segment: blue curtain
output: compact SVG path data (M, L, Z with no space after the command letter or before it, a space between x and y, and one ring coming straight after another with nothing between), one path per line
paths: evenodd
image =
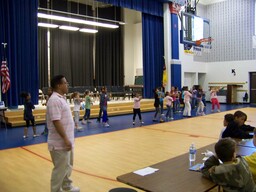
M37 37L37 16L38 0L0 0L0 43L5 42L7 43L6 57L7 57L10 76L11 78L11 86L7 94L2 94L2 99L8 102L8 107L15 108L19 105L23 103L19 96L20 92L25 91L30 92L32 101L35 103L38 103L38 93L39 77L38 72ZM3 47L1 47L1 57L3 57Z
M157 0L98 0L98 1L114 5L120 7L128 8L131 9L139 11L143 13L159 16L163 17L163 2L161 2Z
M144 97L147 98L152 98L153 96L153 89L162 85L162 77L164 65L164 59L163 61L164 51L164 40L163 21L163 17L158 17L146 14L142 14L142 25L143 47L143 65L144 87Z

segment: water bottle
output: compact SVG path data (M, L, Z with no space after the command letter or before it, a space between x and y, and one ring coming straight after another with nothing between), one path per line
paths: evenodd
M196 159L196 148L194 144L195 143L192 143L189 149L189 161L195 161Z

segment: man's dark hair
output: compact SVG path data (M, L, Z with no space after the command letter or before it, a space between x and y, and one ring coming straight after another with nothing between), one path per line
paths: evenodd
M233 139L229 138L222 138L224 139L220 139L215 145L215 151L218 158L223 162L232 161L234 153L235 153L236 147L236 143Z
M55 89L58 87L56 86L62 83L62 79L66 76L62 75L56 75L58 76L54 76L51 80L51 86L54 90Z
M247 115L243 112L239 110L234 113L234 118L237 117L245 117L245 122L247 119Z
M224 118L228 123L232 122L234 119L234 115L230 113L229 113L225 115Z
M91 92L89 90L85 90L85 95L86 95Z

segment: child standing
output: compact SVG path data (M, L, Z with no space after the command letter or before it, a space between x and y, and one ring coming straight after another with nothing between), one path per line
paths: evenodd
M202 89L199 89L197 93L197 106L198 104L197 113L195 114L200 115L205 115L204 110L204 106L205 108L203 101L202 102L203 93Z
M220 89L212 88L210 92L210 97L212 105L212 110L210 111L214 112L215 104L217 107L217 112L220 112L220 105L218 99L217 93L219 90Z
M134 102L133 113L133 125L135 125L135 119L137 114L138 114L141 126L144 122L142 120L140 106L140 102L142 98L137 92L134 98Z
M153 90L154 94L154 102L155 112L153 120L153 122L156 122L157 120L157 118L160 112L159 108L160 102L158 94L159 91L157 87L156 89Z
M72 97L74 104L73 113L74 111L74 116L75 128L77 131L81 131L82 127L79 127L79 125L80 111L81 103L82 99L81 101L80 96L78 92L74 92L71 97Z
M30 124L30 122L31 122L33 129L33 137L37 137L38 135L36 133L35 121L32 110L36 108L35 107L31 100L31 96L30 93L24 92L20 95L23 99L24 97L24 119L26 122L26 127L24 129L24 134L23 138L25 139L28 138L28 128Z
M160 87L158 93L159 100L160 114L160 118L159 122L161 123L164 122L164 117L163 119L164 115L164 112L163 103L165 95L163 91L163 89L164 88Z
M173 106L174 104L173 109L173 113L174 113L178 112L176 110L176 106L175 108L176 104L176 102L177 94L176 96L177 92L175 91L175 87L173 86L172 85L170 92L170 94L173 100Z
M189 92L187 87L185 87L184 90L184 102L185 108L184 106L183 116L186 117L191 117L191 107L190 100L192 96L193 95Z
M90 115L92 100L90 96L90 94L89 90L86 90L85 93L86 97L85 95L85 112L82 122L82 124L84 124L86 123L85 121L86 119L87 123L92 123L91 122L89 119L90 119Z
M47 103L49 99L53 92L51 87L49 87L47 91L47 94L45 98L46 101L45 104L47 107ZM47 116L46 114L45 119L46 121L44 131L40 134L43 135L47 135L48 133L47 120Z
M108 121L107 106L107 102L110 100L107 94L107 89L108 88L104 87L102 88L102 92L100 96L100 101L102 112L103 110L103 115L102 120L103 124L105 127L109 127L110 125L106 122Z
M173 98L171 96L170 92L166 92L165 96L167 97L165 97L167 109L166 115L166 119L169 120L173 120L173 112L172 108L173 102Z

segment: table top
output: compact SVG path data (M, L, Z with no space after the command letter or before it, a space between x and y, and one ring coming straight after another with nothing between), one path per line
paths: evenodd
M7 107L0 107L0 111L4 111L8 109Z
M157 192L170 192L168 191L182 192L186 191L187 192L200 192L209 190L217 185L205 178L204 178L200 172L188 171L190 166L188 153L181 155L159 163L150 166L150 167L160 169L152 174L145 176L141 176L134 173L133 172L117 177L117 180L127 184L141 189L146 191ZM197 159L195 163L202 163L203 154L200 154L208 150L213 151L214 143L205 147L201 148L197 150Z
M250 147L256 149L253 143L253 139L244 139L237 141L237 143L238 146Z
M256 148L249 147L245 146L237 146L237 155L244 156L250 155L255 152L256 152Z
M188 153L181 155L162 162L156 164L148 166L153 168L160 169L154 173L149 175L143 176L138 175L132 172L117 177L118 182L119 181L140 189L151 192L167 192L171 191L180 192L198 192L207 191L217 186L213 182L203 177L201 172L189 171L190 164L188 157ZM214 147L215 143L204 147L197 150L197 158L195 164L199 163L203 163L203 159L204 155L201 154L207 150L214 151ZM249 155L253 153L255 149L250 147L242 146L237 146L237 154L242 156Z

